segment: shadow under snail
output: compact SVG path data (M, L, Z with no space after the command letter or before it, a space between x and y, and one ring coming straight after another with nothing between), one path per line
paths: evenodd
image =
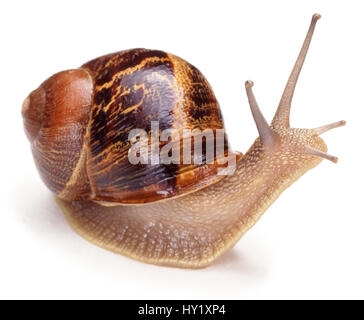
M54 194L69 223L76 232L98 246L144 262L178 267L197 268L207 266L235 245L245 232L251 228L283 191L307 171L320 163L325 158L337 163L337 158L326 153L328 147L318 135L345 124L341 121L313 129L290 128L290 107L297 80L306 56L316 23L321 15L315 14L271 124L267 123L259 108L252 91L253 81L246 81L245 86L252 114L260 135L245 155L236 152L236 169L233 175L218 175L217 157L212 163L178 164L131 164L127 157L131 144L127 134L134 128L142 128L151 135L151 121L159 121L160 130L173 129L180 132L184 129L224 129L219 105L209 84L199 70L177 56L156 50L138 49L127 50L97 58L77 69L60 72L49 78L27 97L22 108L25 129L37 167L44 182ZM225 135L224 156L229 148Z

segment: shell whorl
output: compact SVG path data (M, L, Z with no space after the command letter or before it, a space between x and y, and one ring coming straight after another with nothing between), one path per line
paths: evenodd
M89 114L91 106L92 90L93 85L88 73L80 69L59 72L44 82L25 99L22 109L25 130L30 141L34 159L41 176L47 187L57 195L61 195L68 186L78 165L84 140L86 126L89 120ZM79 181L80 190L75 190L76 198L83 198L89 189L86 176L83 181Z

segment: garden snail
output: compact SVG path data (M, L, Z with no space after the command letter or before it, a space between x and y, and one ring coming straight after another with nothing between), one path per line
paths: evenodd
M173 129L179 132L185 129L224 129L223 120L218 103L207 81L197 69L182 59L161 51L141 49L128 50L104 56L88 62L78 69L64 71L52 76L26 98L22 108L25 129L37 167L44 182L54 194L68 221L75 231L88 240L106 249L149 263L181 267L197 268L207 266L233 246L283 191L307 171L320 163L325 158L337 163L337 158L328 154L326 145L319 135L346 122L341 121L313 129L291 129L289 121L291 103L297 80L309 47L316 23L321 16L314 14L306 38L286 86L271 125L264 118L252 93L253 82L247 81L245 86L253 117L260 135L245 155L233 153L237 160L234 175L218 175L221 165L217 154L211 163L175 164L131 164L128 157L131 146L128 135L132 129L142 128L152 135L151 121L159 121L160 130ZM230 156L226 135L222 154Z

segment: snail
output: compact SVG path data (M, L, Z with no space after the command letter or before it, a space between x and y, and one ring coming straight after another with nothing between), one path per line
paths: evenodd
M177 56L157 50L137 49L123 51L96 58L76 69L64 71L51 76L25 99L22 108L25 129L40 176L55 197L71 227L84 238L105 249L148 263L178 267L195 268L205 267L233 247L246 231L251 228L282 192L306 172L319 164L324 158L337 163L337 158L327 153L327 146L319 136L326 131L344 125L344 120L313 129L299 129L290 127L290 108L297 81L308 50L319 14L314 14L300 53L289 78L272 122L268 124L258 106L252 90L253 81L246 81L245 86L251 110L259 135L246 154L230 152L227 136L223 137L222 156L233 155L237 162L233 174L218 174L221 168L220 157L216 154L210 163L204 162L188 164L160 163L131 164L128 157L132 144L128 138L130 131L142 127L150 137L152 130L151 121L159 121L159 130L207 129L219 130L224 129L222 113L210 85L198 69ZM161 147L166 142L159 141Z

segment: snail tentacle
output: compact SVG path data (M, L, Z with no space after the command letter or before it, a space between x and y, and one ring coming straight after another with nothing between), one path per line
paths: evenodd
M312 147L308 145L307 144L305 148L305 152L308 156L309 155L317 156L331 161L334 163L336 163L338 162L338 158L335 156L331 155L327 153Z
M340 120L342 121L339 121L332 123L319 127L312 129L318 134L316 135L320 135L326 132L335 128L336 128L347 125L345 120Z
M283 93L277 110L272 122L273 127L281 127L290 128L290 112L292 100L297 82L299 76L304 62L310 45L313 34L315 29L316 23L321 17L319 14L314 14L312 17L311 23L303 44L295 64L287 82L286 86Z
M254 82L250 80L245 82L245 86L248 99L252 114L258 130L261 142L266 146L270 146L275 144L279 138L275 132L271 128L262 113L258 105L253 92L252 87L254 86Z

